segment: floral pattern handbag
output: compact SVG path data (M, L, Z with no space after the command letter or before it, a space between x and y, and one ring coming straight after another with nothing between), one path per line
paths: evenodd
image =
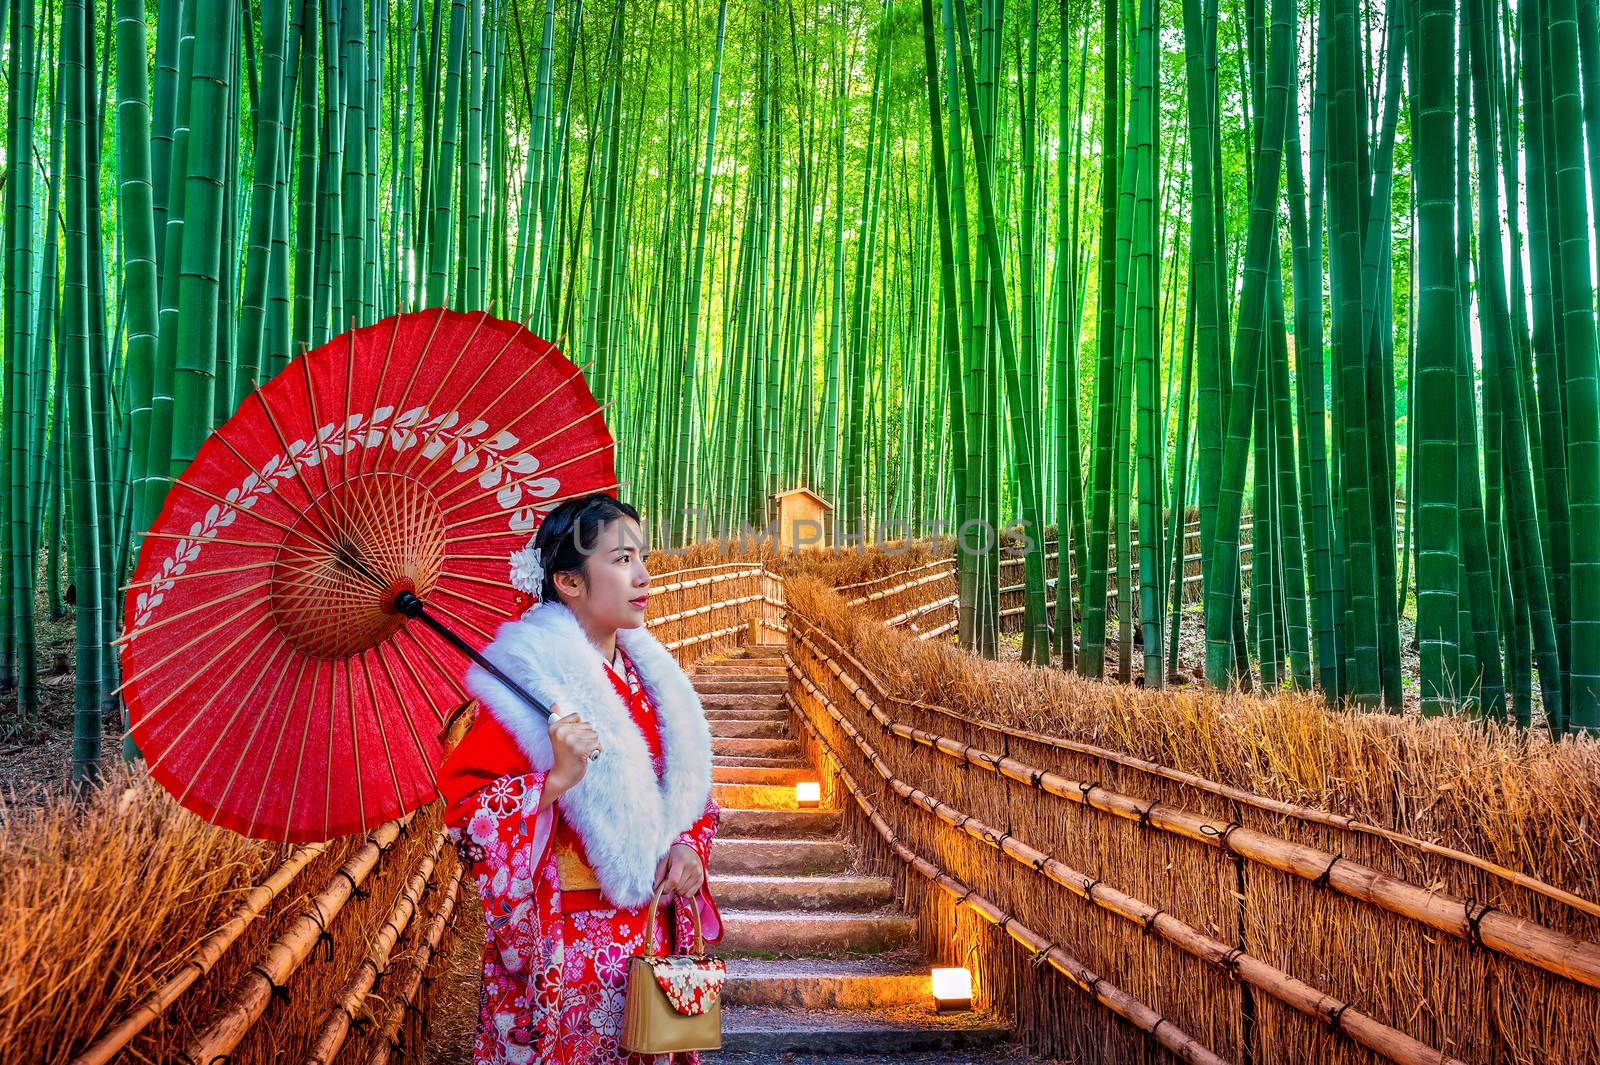
M722 1044L720 994L727 973L724 960L707 955L698 907L690 905L695 935L692 954L655 955L653 934L661 891L658 887L650 902L645 928L644 954L631 956L628 962L625 1007L619 1047L632 1053L659 1054L693 1050L717 1050Z

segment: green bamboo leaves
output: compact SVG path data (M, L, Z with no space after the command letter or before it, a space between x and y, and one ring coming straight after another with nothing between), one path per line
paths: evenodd
M1593 5L1574 0L1454 1L1118 0L1097 4L948 0L811 6L503 0L155 0L2 0L5 113L0 480L5 480L0 682L25 718L38 706L35 586L78 607L80 775L87 777L113 690L119 591L172 478L256 384L309 346L393 311L447 305L523 320L581 364L618 439L619 475L662 543L680 544L767 522L772 492L806 485L834 504L839 544L959 532L952 638L987 655L1018 631L1023 661L1137 682L1314 688L1335 704L1508 717L1555 733L1600 727L1600 342L1595 331L1598 70ZM1419 667L1405 657L1414 620Z

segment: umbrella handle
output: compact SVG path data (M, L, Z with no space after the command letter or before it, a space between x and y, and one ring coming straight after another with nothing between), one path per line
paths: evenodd
M405 617L420 620L447 642L488 673L548 720L552 715L551 709L487 659L479 652L426 610L424 603L413 591L408 589L399 592L394 601L394 608ZM590 761L598 758L601 752L597 749L589 755Z

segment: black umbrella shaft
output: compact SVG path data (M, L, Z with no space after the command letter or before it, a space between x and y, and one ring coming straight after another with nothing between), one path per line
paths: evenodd
M547 706L489 661L479 652L426 610L424 603L415 593L408 590L400 592L396 597L394 606L404 616L420 620L468 658L486 671L535 710L549 718L553 712Z

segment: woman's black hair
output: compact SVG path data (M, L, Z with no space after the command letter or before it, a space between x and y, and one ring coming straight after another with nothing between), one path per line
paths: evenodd
M621 517L629 517L637 522L641 520L635 508L602 491L563 501L544 517L535 533L534 544L545 572L538 597L541 602L559 602L554 581L556 572L570 571L581 572L587 559L593 552L604 530Z

